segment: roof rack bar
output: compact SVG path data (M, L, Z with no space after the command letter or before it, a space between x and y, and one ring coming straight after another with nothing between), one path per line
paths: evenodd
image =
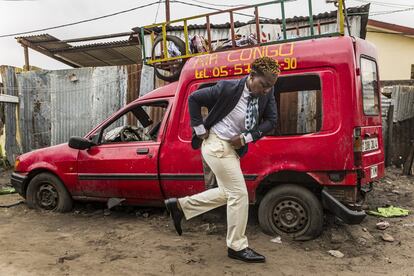
M228 12L230 13L230 22L231 32L232 48L235 48L236 46L235 38L234 21L233 11Z
M286 30L286 24L285 11L284 0L282 0L280 4L281 4L281 9L282 23L283 35L283 39L287 39Z
M339 23L338 21L339 27L339 33L342 35L344 35L344 22L343 5L343 0L339 0L338 3L338 7Z
M312 4L312 0L308 0L309 16L310 33L312 37L314 34L314 28L313 19Z
M163 41L162 45L163 47L162 51L163 53L163 58L168 58L168 52L166 36L167 36L166 29L166 25L168 24L164 23L162 25L162 35Z
M188 20L184 20L184 30L185 46L185 55L186 55L190 54L189 45L188 27L187 21Z
M257 5L255 8L255 19L256 31L257 39L258 43L261 43L261 34L260 30L259 13Z

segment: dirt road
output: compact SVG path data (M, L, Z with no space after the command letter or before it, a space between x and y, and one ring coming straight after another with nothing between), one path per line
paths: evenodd
M247 264L230 259L226 256L225 235L225 219L220 211L203 218L197 219L184 223L184 234L180 237L175 234L169 218L163 209L145 209L122 207L110 212L104 210L102 205L88 204L77 204L73 213L59 214L31 210L24 204L9 208L0 208L0 275L259 275L414 275L413 265L414 255L414 216L386 219L391 224L387 230L376 229L376 224L380 219L369 215L361 225L350 227L328 218L323 235L316 240L305 242L295 242L282 238L282 244L269 241L274 238L261 233L252 209L247 232L250 246L267 257L266 264ZM388 204L414 210L413 194L414 190L414 177L401 177L396 169L387 172L387 177L375 186L375 191L370 194L368 204L370 209ZM0 196L0 206L22 200L17 194ZM345 255L341 258L331 256L327 250L338 250ZM390 242L383 241L381 237L385 232L389 234L396 240ZM4 174L0 183L7 183Z

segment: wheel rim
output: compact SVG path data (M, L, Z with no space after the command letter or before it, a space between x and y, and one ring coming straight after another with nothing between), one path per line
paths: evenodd
M52 210L56 208L58 203L58 197L59 199L58 193L54 186L49 183L42 183L39 188L36 194L36 199L39 206L43 209L48 210Z
M277 202L273 210L272 218L274 226L280 231L290 234L294 234L303 231L308 225L309 220L308 215L305 208L302 203L298 200L294 198L284 198Z

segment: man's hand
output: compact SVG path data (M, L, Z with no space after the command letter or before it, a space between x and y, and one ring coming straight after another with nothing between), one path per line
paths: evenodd
M232 137L230 141L231 144L235 149L239 149L240 148L245 144L244 139L241 135L237 135L237 136Z
M197 135L197 137L203 140L207 139L209 136L209 132L207 129L205 133L201 135Z

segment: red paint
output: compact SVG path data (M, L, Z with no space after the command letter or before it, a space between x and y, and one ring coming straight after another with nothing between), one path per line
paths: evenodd
M160 204L165 197L179 197L194 194L204 190L203 179L177 180L170 175L202 175L201 153L192 149L190 145L191 132L187 104L188 95L202 83L232 78L238 78L247 73L253 57L264 53L272 56L283 65L282 75L312 73L320 75L322 87L322 106L323 118L321 131L312 134L289 136L268 136L250 145L249 152L241 161L242 171L248 175L257 175L256 179L247 181L251 202L255 201L256 190L261 181L271 174L283 171L301 172L307 174L322 186L327 185L355 186L359 183L363 185L372 181L369 171L371 166L378 165L378 178L384 177L384 156L382 135L381 116L365 116L363 112L359 57L364 55L376 60L377 54L374 46L363 40L346 37L337 37L311 40L282 45L272 45L262 48L241 49L192 58L188 61L183 70L179 81L158 89L136 100L107 119L86 135L86 139L102 126L110 122L132 106L159 100L168 100L170 105L160 129L160 134L157 142L129 143L110 145L101 145L82 151L71 149L65 144L39 150L21 155L17 171L25 173L38 169L47 170L56 174L64 183L74 197L103 198L116 196L127 198L130 203L147 204ZM361 165L355 165L353 132L356 127L360 127L362 136L378 137L379 149L368 153L361 154ZM153 175L154 179L144 180L78 180L78 174L101 174ZM346 172L344 179L338 182L332 182L327 174L334 171ZM150 155L137 155L136 150L143 147L149 148ZM364 176L358 180L358 175Z

